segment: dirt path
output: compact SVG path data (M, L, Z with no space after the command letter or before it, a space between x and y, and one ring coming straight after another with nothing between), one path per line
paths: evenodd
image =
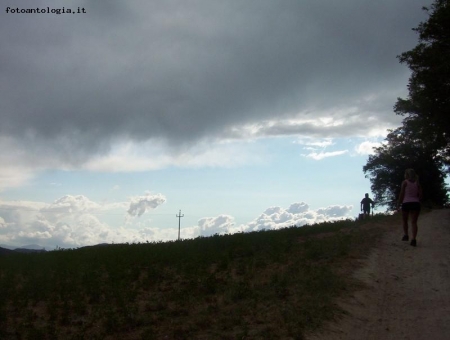
M323 333L308 337L309 340L340 339L358 339L376 340L380 339L443 340L450 340L450 209L443 209L422 215L419 219L419 231L417 239L418 246L414 248L407 242L400 241L402 236L401 226L395 226L386 235L368 259L364 267L356 272L355 276L365 284L366 288L353 294L350 299L341 304L348 314L336 324L327 325Z

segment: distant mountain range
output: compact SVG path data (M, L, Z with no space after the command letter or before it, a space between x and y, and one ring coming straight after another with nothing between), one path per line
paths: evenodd
M42 252L46 252L45 248L39 245L34 244L22 246L23 247L13 247L6 245L0 244L0 255L10 254L19 252L22 253L31 253Z
M17 247L12 247L8 245L2 244L0 244L0 248L12 250L15 248Z
M32 253L47 252L47 250L43 247L39 245L35 244L27 245L20 247L15 247L3 244L0 244L0 255L11 254L19 252L22 253ZM101 243L94 245L81 247L79 248L96 247L101 247L111 245L108 243Z

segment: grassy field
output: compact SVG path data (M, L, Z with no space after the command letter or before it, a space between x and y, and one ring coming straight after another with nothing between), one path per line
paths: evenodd
M365 221L342 221L298 228L293 227L275 231L265 231L163 243L119 244L33 254L17 254L0 257L0 339L302 339L306 333L320 327L323 322L337 317L341 312L336 304L336 298L344 296L356 287L349 274L361 258L365 257L383 231L382 225L398 223L398 216L375 216Z

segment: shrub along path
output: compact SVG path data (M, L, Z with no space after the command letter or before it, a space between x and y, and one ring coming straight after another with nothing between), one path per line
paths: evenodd
M309 335L308 340L337 339L422 339L445 340L450 339L450 209L432 211L419 217L418 245L415 249L408 242L401 242L402 232L401 225L392 226L366 260L364 265L354 273L355 278L363 282L364 288L355 292L340 303L345 311L344 315L340 321L327 324L320 334Z

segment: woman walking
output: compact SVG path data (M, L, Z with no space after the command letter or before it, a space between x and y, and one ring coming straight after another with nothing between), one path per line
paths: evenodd
M413 169L407 169L405 172L405 179L401 185L401 190L397 206L397 210L399 210L401 204L404 234L402 241L409 241L409 234L408 219L411 214L411 221L412 233L411 246L416 246L417 244L416 238L418 230L417 222L421 208L420 201L422 197L422 189L419 183L419 178Z

